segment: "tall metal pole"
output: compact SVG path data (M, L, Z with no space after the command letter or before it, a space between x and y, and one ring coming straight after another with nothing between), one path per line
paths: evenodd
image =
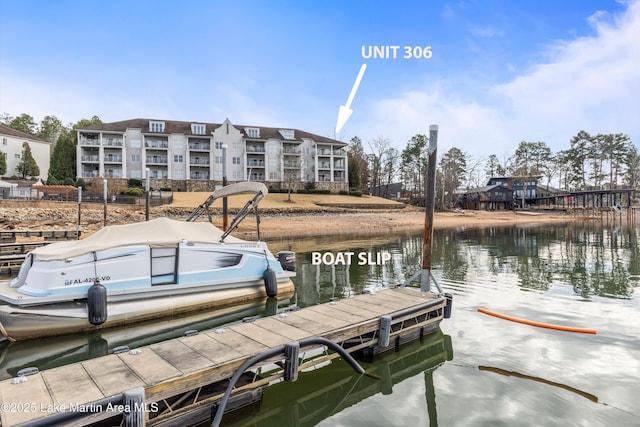
M222 144L222 183L223 187L227 185L227 169L226 162L227 148L228 148L227 144ZM225 232L228 228L228 205L227 198L225 195L223 198L223 229Z
M145 189L145 217L146 221L149 221L150 207L149 208L150 200L150 182L149 184L150 169L146 167L145 174L146 172Z
M103 190L104 210L104 218L103 225L106 226L107 224L107 179L103 179Z
M82 187L78 185L78 215L77 238L80 239L81 231L81 213L82 193Z
M435 194L436 161L437 155L437 143L438 125L431 125L429 128L430 132L429 136L428 155L428 164L425 200L425 217L424 236L422 254L421 291L426 292L430 291L430 274L432 263L433 218L434 214Z

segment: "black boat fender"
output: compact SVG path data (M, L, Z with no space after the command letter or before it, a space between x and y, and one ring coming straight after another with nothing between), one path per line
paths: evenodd
M277 284L275 271L268 265L263 274L263 277L265 286L265 290L268 297L275 297L277 294Z
M98 326L107 321L107 295L106 288L96 280L93 285L89 288L87 296L88 321L94 326Z

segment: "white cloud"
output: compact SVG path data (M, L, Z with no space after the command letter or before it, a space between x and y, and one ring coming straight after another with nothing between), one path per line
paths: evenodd
M557 43L549 46L547 62L536 65L507 83L494 85L487 90L474 93L457 93L453 82L444 81L403 93L398 97L379 100L373 112L373 119L365 125L367 129L375 129L374 135L381 134L389 136L401 146L415 133L425 133L430 123L440 123L439 153L453 145L477 156L513 152L520 141L544 141L555 151L568 148L570 138L582 129L595 133L623 132L628 134L637 146L640 140L640 81L638 77L640 68L640 2L633 2L620 17L597 13L588 18L595 31L595 35Z

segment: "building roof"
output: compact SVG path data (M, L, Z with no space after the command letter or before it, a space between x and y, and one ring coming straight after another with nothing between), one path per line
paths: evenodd
M50 142L39 138L33 135L17 130L2 124L0 124L0 134L12 136L18 138L27 139L33 141L45 143L50 144Z
M99 131L106 132L123 133L130 128L137 128L142 129L144 133L149 133L158 134L158 132L150 132L144 131L149 128L149 122L164 122L164 131L159 134L173 134L178 133L198 137L208 137L214 131L224 125L220 123L207 123L195 121L183 121L139 118L121 121L101 124L76 129L80 131ZM278 128L274 127L267 127L251 125L245 125L231 124L237 129L244 134L246 128L255 128L260 129L260 135L257 139L245 135L245 138L261 140L272 139L296 141L302 141L302 139L311 139L316 142L342 145L346 146L347 143L307 132L297 129L282 127ZM191 124L198 124L205 125L205 134L192 134ZM279 132L282 130L292 130L294 133L294 139L287 139Z

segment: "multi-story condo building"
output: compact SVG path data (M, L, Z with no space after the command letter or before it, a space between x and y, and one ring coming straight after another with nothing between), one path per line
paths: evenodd
M38 166L40 173L36 178L47 179L50 164L51 148L51 143L31 135L8 127L0 124L0 136L1 140L0 151L6 154L7 171L5 175L9 177L15 175L20 175L17 168L22 160L23 146L25 142L29 145L32 155Z
M210 190L222 181L224 172L229 183L249 180L264 182L268 187L285 188L300 188L311 185L319 189L329 189L333 191L348 189L346 143L295 129L234 125L227 119L221 124L167 120L134 119L78 129L77 163L77 178L101 178L146 179L148 170L149 178L155 188L169 187L175 190L188 191Z

